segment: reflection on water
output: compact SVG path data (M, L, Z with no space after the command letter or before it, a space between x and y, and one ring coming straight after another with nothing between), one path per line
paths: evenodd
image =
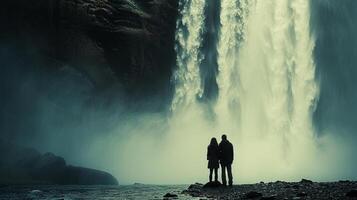
M198 198L193 198L179 193L188 187L187 185L169 185L167 186L153 185L133 184L135 185L121 186L4 186L0 187L0 200L10 199L15 200L25 199L32 200L60 200L85 199L120 200L153 199L151 200L159 199L163 199L163 196L167 193L177 194L179 200L200 199Z

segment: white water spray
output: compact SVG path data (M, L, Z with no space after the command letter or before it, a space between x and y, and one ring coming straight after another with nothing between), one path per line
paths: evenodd
M219 71L218 82L220 86L220 100L217 107L217 114L228 112L240 112L242 131L264 132L268 134L292 134L298 130L304 134L311 134L311 116L317 92L317 87L315 81L315 67L312 59L314 42L310 36L309 21L309 1L297 0L292 1L282 0L275 1L257 1L249 6L244 7L239 10L250 9L249 11L241 12L242 17L231 17L227 19L225 12L226 8L222 5L222 14L221 18L222 24L221 38L219 52ZM241 110L232 110L229 104L233 101L239 102ZM254 130L254 128L258 123L262 130ZM237 28L232 28L232 24L242 24ZM245 37L238 37L230 32L234 31L239 35ZM249 12L249 18L245 15Z
M203 58L203 56L200 51L202 40L202 36L204 29L204 22L205 18L204 15L205 1L201 0L183 0L179 2L181 18L177 21L176 41L177 43L175 48L177 53L177 69L174 75L175 87L176 92L173 101L171 109L174 111L181 106L181 108L194 103L197 97L202 96L201 80L200 78L199 67Z
M311 36L309 24L310 18L309 2L304 0L260 0L254 1L242 0L238 1L221 0L221 27L217 49L218 55L219 73L217 79L219 94L217 102L214 108L216 116L213 129L205 128L207 140L212 136L225 132L238 147L237 159L239 163L238 177L245 181L279 178L293 174L294 178L305 173L299 165L310 160L315 149L313 137L312 116L317 95L317 85L315 81L315 67L313 61L313 55L314 41ZM193 31L192 37L186 38L195 40L195 46L187 45L185 40L178 38L178 42L184 50L178 51L178 69L175 77L178 83L172 107L176 107L177 102L183 101L187 104L196 104L195 95L203 93L200 86L199 67L201 60L198 42L202 42L197 31L203 30L202 25L198 20L203 20L202 16L183 12L182 20L192 21L187 32ZM205 120L192 118L192 113L199 112L192 109L186 113L190 118L194 132L198 132L197 123ZM208 129L217 133L207 133ZM185 124L186 129L191 125ZM179 118L186 118L183 114ZM180 60L189 60L186 63ZM178 33L183 32L179 28ZM200 127L206 127L203 123Z
M241 112L240 105L241 86L238 68L238 60L239 51L246 38L246 25L249 11L249 7L252 1L246 0L237 1L223 0L221 2L221 16L220 14L221 28L219 37L218 52L219 77L218 75L217 80L219 88L219 96L216 108L216 112L219 125L224 131L229 132L236 131L240 126L239 120ZM227 125L228 123L232 125Z
M236 134L242 150L250 156L242 155L241 174L249 173L254 165L258 165L257 159L266 164L264 168L256 168L256 173L261 173L261 177L273 178L281 176L281 172L296 175L302 171L295 171L303 162L307 162L315 150L314 146L312 124L312 115L317 94L317 86L315 82L315 67L313 61L313 52L314 42L310 34L309 19L310 13L308 1L300 0L276 0L272 1L257 1L243 9L248 9L249 16L236 17L231 20L222 20L222 32L219 53L220 57L218 82L220 86L220 98L216 108L220 129L231 131ZM236 36L226 39L229 34L224 31L235 30L229 27L238 23L242 26L237 34L245 36L238 41ZM227 54L227 40L235 41L241 45L232 46L229 52L239 52L234 55ZM234 113L238 113L239 118L234 118ZM239 124L238 129L230 126Z

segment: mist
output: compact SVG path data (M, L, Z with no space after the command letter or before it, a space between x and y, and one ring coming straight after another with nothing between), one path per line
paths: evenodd
M213 45L191 46L195 51L178 51L183 45L177 47L178 55L185 58L184 62L171 67L173 72L172 91L160 94L130 96L122 85L115 85L108 89L98 90L95 86L81 71L66 64L59 63L60 71L43 70L49 62L53 62L40 54L36 48L20 49L16 46L3 41L0 47L1 56L0 95L1 112L0 121L1 139L33 147L43 152L52 152L65 158L69 163L108 171L118 178L120 184L144 183L155 184L186 184L194 182L206 182L208 175L206 156L207 145L212 137L220 138L222 134L226 134L235 147L235 160L233 166L234 181L238 183L248 183L279 180L292 181L308 178L317 181L330 181L342 179L357 179L356 136L357 93L355 89L357 57L357 26L355 22L357 18L357 4L354 0L338 1L310 1L311 8L309 21L311 25L305 34L313 40L305 42L311 44L309 55L315 70L303 88L308 88L312 98L305 102L305 96L300 96L291 102L291 94L280 91L280 86L289 88L292 82L277 83L278 87L272 87L259 66L269 66L265 62L275 56L264 51L265 45L249 38L265 38L269 30L260 20L267 16L265 23L269 25L269 13L247 17L248 25L244 27L248 32L240 36L232 48L238 49L222 59L223 45L214 52L202 48L212 48ZM233 64L241 66L230 71L240 74L239 84L232 86L241 92L238 96L232 95L224 99L217 94L217 90L229 92L229 88L222 88L222 82L231 84L231 80L220 77L219 66ZM209 66L209 71L203 72L204 54L211 54L219 61ZM188 44L199 41L199 32L205 30L203 22L195 38L184 38ZM219 45L218 39L208 33L204 40L214 40L214 46ZM187 76L191 86L179 81L180 75ZM274 89L284 96L268 99ZM291 35L282 34L282 41L290 41ZM302 115L305 122L291 123ZM302 109L302 114L293 115L292 110ZM291 108L300 100L302 107ZM180 66L190 65L186 70L180 71ZM200 80L199 76L204 76L206 80ZM191 60L185 57L191 53ZM213 18L211 24L218 23ZM275 105L285 105L276 109ZM192 73L196 76L189 76L187 72ZM284 62L285 57L277 61ZM275 104L280 99L283 103ZM275 114L269 117L267 113ZM226 27L228 31L233 29Z

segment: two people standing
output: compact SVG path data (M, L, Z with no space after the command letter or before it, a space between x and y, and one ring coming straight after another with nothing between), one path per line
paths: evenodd
M228 175L228 182L231 187L233 183L232 170L231 166L233 162L234 153L233 150L233 146L228 140L226 135L222 135L220 144L219 145L216 139L217 138L212 138L207 150L207 153L208 167L210 171L209 177L209 181L212 182L212 176L214 171L214 180L218 182L218 172L219 164L221 164L221 169L222 183L225 187L227 184L226 175L226 171Z

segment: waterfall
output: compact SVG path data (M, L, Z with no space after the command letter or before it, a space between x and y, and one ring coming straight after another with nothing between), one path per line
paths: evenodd
M313 54L314 42L310 34L309 22L310 18L309 2L302 0L292 0L256 1L250 4L242 0L238 2L226 0L222 1L221 30L219 50L219 68L218 83L220 91L216 112L226 128L228 121L234 121L230 124L239 124L239 130L246 134L270 135L277 134L286 139L289 135L303 134L312 135L312 121L311 117L317 94L317 86L315 82L315 67L313 61ZM238 118L233 116L238 114Z
M281 0L267 1L259 0L255 1L243 0L238 1L222 0L221 5L219 42L217 46L218 58L218 74L217 79L219 94L215 110L219 127L228 131L234 131L238 127L243 133L258 134L279 134L283 137L301 131L305 133L311 132L311 114L317 94L317 87L315 81L315 67L312 59L314 42L310 34L309 22L310 18L309 2L304 0ZM205 28L204 18L205 1L197 0L187 1L181 1L181 17L178 21L176 38L177 42L177 69L174 76L176 83L176 91L172 105L174 111L178 105L187 105L195 103L198 97L202 96L202 88L199 67L204 57L200 48L202 44L202 35Z
M249 7L251 1L247 0L236 1L226 0L222 0L221 5L221 13L220 17L221 23L221 28L219 37L218 54L219 75L217 78L217 82L219 86L219 96L216 108L217 119L220 123L221 128L229 132L234 131L230 128L235 128L239 127L240 109L240 97L241 93L240 86L240 76L238 70L238 56L239 50L245 40L246 23ZM228 123L235 126L229 126Z
M202 96L203 92L201 85L201 81L199 67L203 58L200 48L202 44L202 35L204 31L204 20L205 0L182 0L179 2L180 16L177 22L176 41L176 47L177 57L176 61L177 65L177 69L174 74L175 87L175 95L172 103L171 110L176 111L178 107L182 108L195 102L198 97Z
M310 2L305 0L220 0L220 13L219 17L220 23L216 45L204 45L216 48L217 53L216 60L217 65L216 82L218 89L218 97L210 102L197 100L201 97L206 86L202 86L202 79L200 71L208 69L200 63L208 63L201 48L204 41L202 34L206 29L203 15L205 8L204 1L181 1L181 17L178 21L177 38L177 69L174 76L176 83L176 90L172 104L172 113L188 113L177 118L187 118L184 125L181 121L175 123L177 129L185 128L186 137L194 137L190 133L194 133L196 138L217 136L225 132L233 142L238 145L241 152L239 159L240 176L252 181L252 176L263 177L268 179L275 178L285 173L292 173L289 170L299 170L298 164L311 161L315 150L313 131L312 116L318 96L318 86L315 80L315 66L313 58L314 40L310 32ZM203 105L210 107L216 117L204 119L199 115L194 115L201 110L193 109L185 109L177 105ZM292 162L295 168L290 169L287 164ZM295 171L295 175L303 172ZM265 167L259 167L264 162Z

